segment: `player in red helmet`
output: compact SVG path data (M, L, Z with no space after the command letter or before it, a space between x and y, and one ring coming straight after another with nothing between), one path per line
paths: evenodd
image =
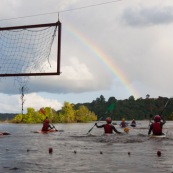
M125 120L125 118L122 118L122 122L120 123L120 127L124 128L128 126L128 124Z
M48 130L52 129L54 128L50 126L48 117L47 116L43 123L42 131L50 131Z
M111 125L112 121L110 117L107 117L106 120L106 124L105 124L98 126L97 123L95 124L97 128L104 128L105 134L112 134L113 132L113 131L119 134L121 134L121 132L119 132L112 124Z
M133 119L130 125L130 126L135 127L136 127L136 123L135 119Z
M164 120L161 116L157 115L154 117L154 122L152 122L152 125L151 123L148 133L148 135L152 134L150 133L153 132L153 135L164 135L162 131L163 125L166 123L165 118Z

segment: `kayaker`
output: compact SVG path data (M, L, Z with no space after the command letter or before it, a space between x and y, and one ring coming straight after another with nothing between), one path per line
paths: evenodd
M123 128L128 126L128 124L126 123L124 118L123 118L121 123L120 124L121 127Z
M42 131L47 131L51 129L53 129L53 127L51 127L50 123L49 125L49 120L47 116L43 123Z
M112 134L113 132L113 131L117 133L117 134L121 134L121 132L119 132L112 124L111 125L112 121L110 117L107 117L106 120L106 124L105 124L98 126L96 122L95 124L97 128L104 128L105 135L106 134Z
M149 135L150 135L152 131L153 135L159 135L157 136L161 135L164 135L163 131L162 133L163 126L166 122L165 119L162 119L164 118L158 115L157 114L154 118L154 122L152 122L149 129L148 134Z
M136 123L135 119L133 119L130 125L130 126L135 127L136 127Z

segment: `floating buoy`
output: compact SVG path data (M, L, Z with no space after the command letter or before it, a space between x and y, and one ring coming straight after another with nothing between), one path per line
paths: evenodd
M125 127L124 130L125 133L128 133L129 132L129 128L127 127Z
M52 154L53 150L52 148L49 148L49 153Z
M129 157L131 153L129 151L128 153Z
M27 149L27 153L28 152L31 150Z
M100 154L103 154L102 150L101 152L100 150Z
M161 155L161 151L157 151L157 154L159 158Z

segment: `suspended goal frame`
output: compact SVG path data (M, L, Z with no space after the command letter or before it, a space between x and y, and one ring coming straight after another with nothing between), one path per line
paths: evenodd
M35 76L56 75L60 75L60 66L61 44L61 22L59 21L55 23L42 24L32 25L19 26L7 27L0 27L0 77L7 77L30 76ZM55 58L56 64L57 65L56 70L52 71L46 71L43 67L42 63L49 60L49 58L53 43L53 42L57 41L57 45L55 51L57 58ZM52 30L48 33L49 28ZM57 36L57 40L53 39Z

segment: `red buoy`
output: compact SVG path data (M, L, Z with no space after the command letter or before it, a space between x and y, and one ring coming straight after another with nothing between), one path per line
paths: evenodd
M159 158L161 155L161 151L157 151L157 154Z
M53 150L52 148L49 148L49 154L52 154Z

